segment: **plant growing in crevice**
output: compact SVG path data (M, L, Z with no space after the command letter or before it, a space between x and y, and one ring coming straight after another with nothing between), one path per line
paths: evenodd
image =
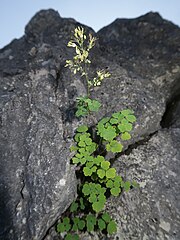
M70 149L75 153L70 163L77 165L77 169L80 182L78 186L77 199L74 201L61 219L57 226L57 231L64 234L66 240L71 239L79 239L79 232L84 231L92 232L97 231L107 234L114 234L117 230L116 222L111 217L105 210L106 199L111 195L117 197L123 190L128 191L131 187L135 187L137 185L135 182L123 181L122 177L117 174L116 169L112 167L111 160L106 159L106 153L111 152L117 154L123 151L123 141L129 140L131 137L130 133L136 120L133 111L129 109L126 109L112 114L110 117L106 117L100 120L94 127L94 131L90 131L90 128L86 125L82 125L77 128L74 138L75 143ZM100 86L104 78L110 77L110 73L104 70L98 70L93 78L89 78L89 66L91 62L89 59L89 51L94 47L96 39L91 34L87 37L83 28L77 27L74 32L73 38L69 41L68 46L74 48L76 53L72 60L67 60L65 66L69 68L74 74L80 74L81 77L85 79L87 88L87 96L80 96L77 100L77 106L76 117L82 117L90 115L94 112L98 112L101 106L99 101L91 98L90 93L93 87Z

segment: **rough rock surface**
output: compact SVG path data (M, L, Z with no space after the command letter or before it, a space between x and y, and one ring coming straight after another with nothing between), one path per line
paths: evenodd
M132 151L129 155L124 155L115 162L115 165L119 172L123 174L126 179L136 179L140 184L140 188L131 190L130 192L122 194L122 196L117 201L117 198L111 198L108 203L107 206L109 210L116 219L119 227L116 239L127 240L136 239L149 240L147 239L166 240L176 240L180 239L180 193L179 189L180 181L180 128L174 128L169 130L165 129L160 131L152 137L149 141L134 149Z
M83 82L77 77L72 76L68 70L64 68L65 60L72 57L72 51L66 47L73 30L79 23L72 19L61 18L58 13L52 10L43 10L36 14L25 28L25 34L21 39L15 40L0 51L0 142L0 194L1 198L0 209L0 239L7 240L43 239L48 229L53 225L64 210L69 206L76 194L76 180L73 168L69 164L70 157L69 149L75 129L79 123L74 116L74 101L76 97L87 93ZM101 87L97 89L91 94L102 102L102 111L97 115L97 119L109 114L127 107L133 109L137 117L137 122L134 129L132 140L128 142L124 149L142 139L159 130L166 106L170 102L174 95L178 96L180 70L179 65L179 49L180 29L171 23L162 19L157 13L150 13L139 18L130 20L117 20L113 23L96 34L92 29L84 26L87 32L91 32L100 39L92 53L92 72L100 68L108 68L112 77L104 81Z

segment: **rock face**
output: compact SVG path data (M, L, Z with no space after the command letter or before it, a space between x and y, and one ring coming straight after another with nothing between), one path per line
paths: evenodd
M180 128L175 128L168 130L161 130L156 134L146 143L132 150L132 152L128 155L123 156L115 162L116 169L123 174L125 178L138 180L140 184L140 189L134 189L128 193L124 193L120 199L111 199L108 203L108 208L117 221L119 227L117 235L121 240L138 239L155 239L159 240L164 239L180 239L180 193L179 188L180 180L178 176L180 175Z
M76 180L74 170L69 163L71 156L69 150L74 132L78 125L78 121L74 116L76 97L86 94L86 88L80 78L72 76L68 70L64 68L65 60L72 57L72 51L66 47L74 28L80 25L76 20L61 18L58 13L53 10L45 10L36 14L25 28L25 34L20 40L15 40L0 51L0 150L1 154L0 163L0 240L24 240L28 239L39 240L44 238L55 239L46 233L73 200L76 194ZM120 239L179 239L178 225L180 208L178 199L179 195L178 183L180 180L178 172L179 156L179 107L174 107L173 114L171 108L173 101L179 106L179 81L180 77L179 54L180 29L171 23L162 19L157 13L149 13L139 18L130 20L118 19L113 23L96 33L90 28L84 26L87 32L90 32L97 36L99 40L92 53L92 60L91 73L97 69L106 68L111 72L111 78L105 80L100 88L95 89L91 94L102 102L102 110L96 116L97 120L104 116L127 107L133 109L138 120L132 133L132 139L124 147L124 151L128 146L143 140L158 131L145 145L139 146L129 156L124 155L115 165L119 172L125 166L130 177L136 177L143 187L139 190L135 190L119 198L118 202L109 202L107 206L114 215L118 221L120 231L119 235ZM161 130L161 124L170 128L172 124L175 129ZM130 217L124 220L125 215ZM88 124L92 124L90 119Z

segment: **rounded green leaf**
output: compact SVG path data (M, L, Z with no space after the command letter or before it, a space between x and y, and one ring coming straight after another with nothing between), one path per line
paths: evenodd
M86 160L86 158L84 156L83 158L79 159L79 161L82 165L85 164Z
M104 162L104 157L99 155L94 159L94 163L98 166L100 165L103 160Z
M88 128L86 125L82 125L77 128L77 132L82 133L83 132L87 132Z
M86 163L86 167L90 168L95 164L91 161Z
M95 193L91 193L89 198L89 202L92 203L97 201L97 197Z
M93 166L91 169L92 172L96 172L97 168L96 166Z
M108 141L112 141L116 136L116 131L114 127L110 126L108 127L106 128L108 129L104 129L100 134L101 137Z
M121 134L121 139L123 140L127 140L131 139L131 135L127 132L125 132Z
M105 229L106 228L106 224L103 219L99 219L98 222L98 226L100 230L101 231Z
M78 228L81 230L83 230L85 226L85 221L83 220L79 220L78 223Z
M133 115L127 115L126 118L128 121L132 123L136 121L136 117Z
M85 142L81 141L79 141L78 144L79 147L85 147L86 146Z
M119 196L119 195L121 191L119 187L115 187L110 190L110 191L113 196Z
M115 178L116 174L116 169L115 168L111 168L107 170L106 173L106 177L109 178L113 178L111 179Z
M91 222L87 222L87 231L90 232L94 231L94 224Z
M87 222L92 222L94 226L96 223L96 217L94 215L90 214L89 215L88 214L86 218Z
M80 162L79 159L80 158L73 157L72 160L73 164L78 164Z
M106 198L104 194L99 194L98 199L98 200L104 204L105 204L106 200Z
M111 162L106 161L102 161L101 164L101 168L105 170L109 169L110 163Z
M116 153L121 152L123 148L122 144L119 143L115 140L112 141L106 145L106 150L111 152Z
M132 128L133 128L131 123L127 123L126 125L125 123L125 127L126 131L130 132L131 130L132 132Z
M122 133L126 131L126 129L125 125L121 123L121 124L118 125L118 129L119 129L121 133L122 131Z
M112 180L108 180L106 183L106 187L108 188L112 188L114 185L113 181Z
M99 211L103 210L104 207L104 203L100 201L96 201L98 202L94 202L92 205L93 210L96 212L101 212Z
M86 138L85 141L86 145L91 145L92 143L92 139L90 138Z
M116 175L115 179L114 177L114 182L116 182L121 183L122 181L122 177L118 175Z
M59 223L57 226L57 232L62 233L66 231L65 227L63 223Z
M89 184L85 183L83 186L82 191L85 196L89 195L91 190Z
M77 211L78 207L78 203L74 202L73 202L70 207L70 212L74 212Z
M102 219L107 223L109 223L111 219L110 215L109 214L105 212L102 216Z
M91 104L89 101L88 106L90 111L95 111L96 113L99 109L101 105L101 103L99 101L95 100L91 100Z
M102 169L98 169L97 173L99 177L99 178L103 179L105 175L105 171Z
M84 167L83 170L84 175L87 176L91 176L92 174L92 170L88 167Z
M122 115L127 116L130 114L133 114L133 111L129 109L124 109L126 110L122 110L121 113Z
M117 124L118 123L118 119L112 118L110 121L111 124L114 125L112 124Z
M74 138L76 142L80 142L79 141L81 134L79 133L77 133Z
M114 220L111 220L107 226L107 231L110 235L116 233L117 231L117 225Z

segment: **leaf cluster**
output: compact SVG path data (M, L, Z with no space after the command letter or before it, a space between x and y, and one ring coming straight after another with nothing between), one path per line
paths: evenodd
M117 230L117 225L114 220L113 221L109 214L105 212L105 213L102 214L96 217L95 215L91 214L85 215L81 217L72 217L74 218L65 217L63 220L58 223L57 227L57 231L60 233L64 233L69 232L70 229L72 231L70 232L75 232L85 230L89 232L93 232L96 228L97 229L101 231L105 231L110 235L116 232ZM77 234L73 234L67 233L65 237L65 240L79 240L79 236Z
M81 97L77 98L77 107L76 116L79 117L87 116L89 114L93 112L98 112L100 107L101 107L101 105L99 101L97 100L93 100L87 97Z
M108 117L104 118L100 121L99 122L97 126L97 132L104 141L106 144L106 150L110 152L117 153L122 151L123 147L122 143L121 143L117 141L117 137L119 137L123 141L131 139L131 136L129 132L132 130L132 123L136 121L136 118L132 110L127 109L119 112L113 113L111 117Z

